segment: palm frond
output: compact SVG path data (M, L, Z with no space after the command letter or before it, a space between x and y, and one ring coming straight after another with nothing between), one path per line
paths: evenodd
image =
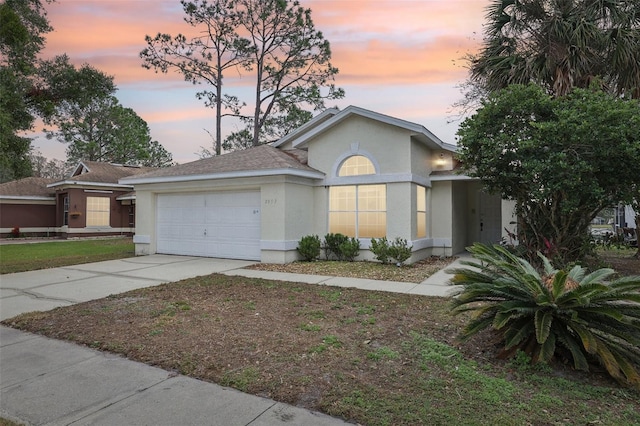
M535 326L536 332L536 339L538 343L542 345L545 343L549 336L553 319L553 314L549 311L545 311L537 310L534 315Z
M538 362L544 362L546 363L551 360L551 359L555 353L556 349L556 338L554 333L550 333L541 345L540 350L538 356Z

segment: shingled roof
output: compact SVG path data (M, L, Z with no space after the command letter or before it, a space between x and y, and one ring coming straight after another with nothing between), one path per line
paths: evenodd
M97 183L110 183L117 184L119 179L130 176L147 173L158 169L155 168L123 165L91 161L82 161L76 168L69 178L64 181L90 182Z
M35 177L28 177L25 178L0 184L0 196L23 197L54 197L55 193L55 190L46 186L55 181L55 179Z
M205 176L234 173L249 172L257 173L278 170L292 170L317 174L322 172L307 166L307 151L297 149L284 151L268 145L263 145L242 150L234 151L229 153L171 167L159 169L155 171L125 178L121 183L127 183L151 179L158 180L187 176Z

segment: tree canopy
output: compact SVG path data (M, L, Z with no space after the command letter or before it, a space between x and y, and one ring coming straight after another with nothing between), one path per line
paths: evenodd
M181 0L187 23L199 31L200 35L190 38L182 34L175 36L159 33L154 37L146 36L147 46L140 54L144 67L163 72L176 69L189 82L208 85L204 90L197 92L196 96L205 101L205 105L216 109L215 120L216 124L215 151L219 155L223 146L227 149L236 149L267 142L307 121L313 114L306 109L321 110L325 108L324 100L344 97L344 92L332 83L338 70L330 64L330 45L321 32L315 29L309 9L302 8L297 0L199 0L191 1ZM236 96L222 93L224 78L230 70L242 76L253 76L254 92L249 114L243 114L246 103ZM239 117L246 127L229 135L223 145L220 120L225 116Z
M44 46L44 35L51 30L41 0L6 0L0 4L0 182L30 176L32 171L29 159L30 139L20 136L20 132L31 130L35 118L33 110L35 102L31 95L32 82L37 73L37 55Z
M47 136L68 144L67 153L67 162L75 162L85 160L158 167L172 165L172 156L158 142L151 139L149 127L146 122L135 113L132 109L123 107L114 96L89 98L81 102L66 102L48 122L55 125L55 129L47 131Z
M575 89L563 97L554 97L537 85L512 85L489 96L475 114L461 124L459 132L461 147L459 155L466 174L481 178L485 186L491 191L516 202L519 242L533 251L540 250L548 256L556 256L565 261L577 260L585 253L589 223L602 209L634 198L640 178L640 101L611 96L601 90Z
M615 95L640 98L640 3L636 0L494 0L487 9L485 37L482 48L478 54L470 56L470 81L481 89L489 92L503 88L511 84L522 84L535 83L558 96L566 95L575 87L588 88L595 79L599 79L604 89Z
M87 64L77 68L71 64L69 57L63 54L47 60L38 58L45 43L45 34L51 31L42 0L6 0L0 4L0 182L40 174L48 165L59 166L55 161L47 162L40 153L32 153L31 139L22 135L32 129L37 116L50 126L55 126L47 134L70 143L67 161L75 161L83 159L160 166L171 164L171 155L156 141L151 140L147 124L131 110L120 106L112 95L117 91L112 78ZM98 118L92 114L96 112L105 116ZM99 140L92 136L100 134ZM98 126L87 130L92 125ZM83 135L89 138L82 140Z

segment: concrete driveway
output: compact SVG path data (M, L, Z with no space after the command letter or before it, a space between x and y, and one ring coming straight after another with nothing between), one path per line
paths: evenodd
M124 259L3 275L0 276L0 321L22 313L33 311L44 311L58 307L96 299L132 290L214 273L223 273L243 268L256 262L181 256L151 255Z

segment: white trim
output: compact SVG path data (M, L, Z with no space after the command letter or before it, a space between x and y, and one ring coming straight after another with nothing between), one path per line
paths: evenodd
M400 173L395 174L384 174L368 175L325 178L320 186L362 185L365 184L375 184L398 183L408 182L418 184L427 187L431 187L431 182L429 178L409 173L404 174Z
M149 235L141 235L135 234L133 237L133 243L138 244L150 244L151 242L151 236Z
M107 190L98 190L84 189L84 192L87 193L94 193L109 194L113 194L113 191Z
M55 196L27 196L7 195L0 195L0 200L13 200L36 201L53 201L55 204Z
M432 238L421 238L415 240L411 242L412 246L412 251L416 251L424 249L433 247L434 246Z
M100 187L120 188L124 188L130 190L134 189L132 185L116 183L103 183L99 182L79 181L66 180L64 181L57 182L50 184L48 184L47 187L50 188L67 185L93 186Z
M286 168L284 169L256 170L194 175L167 176L143 178L126 178L120 179L120 182L130 183L133 185L159 183L168 183L179 182L211 180L255 177L285 175L296 176L313 179L322 179L325 177L324 173L304 170Z
M51 233L53 234L61 232L59 227L19 227L21 233ZM11 233L13 228L0 228L0 233Z
M476 181L481 179L473 177L472 177L465 175L449 174L451 175L431 175L429 179L433 182L438 181Z
M78 234L110 233L133 233L135 228L112 228L100 227L78 228L68 228L68 226L61 226L59 227L20 227L20 231L23 233L55 233ZM0 233L10 233L13 228L0 228Z
M260 240L260 249L262 250L285 251L289 251L296 250L298 246L299 242L298 240Z
M134 201L136 200L136 196L135 194L133 195L129 195L116 197L116 200L119 201L131 200Z
M381 170L380 165L376 158L368 151L360 148L358 142L356 142L351 144L350 151L344 153L339 156L333 166L330 178L343 178L348 176L340 177L339 172L341 167L346 160L352 157L357 156L361 156L367 158L374 165L375 175L379 175ZM373 176L371 175L359 175L358 177L363 176Z
M457 146L445 143L423 126L421 125L375 112L351 105L340 112L311 129L307 132L302 134L296 139L297 132L284 138L286 142L291 138L293 147L299 147L305 144L312 139L338 123L352 115L357 115L387 124L405 129L413 132L412 136L422 140L426 145L433 149L441 149L453 152L457 152Z
M106 233L132 233L136 230L133 227L129 228L130 227L115 228L103 226L104 227L97 227L75 228L70 228L65 232L68 234L83 234Z
M326 110L322 112L308 122L304 124L278 140L271 145L276 148L294 139L297 135L302 134L311 128L319 124L329 118L339 113L341 111L337 108L333 107Z

